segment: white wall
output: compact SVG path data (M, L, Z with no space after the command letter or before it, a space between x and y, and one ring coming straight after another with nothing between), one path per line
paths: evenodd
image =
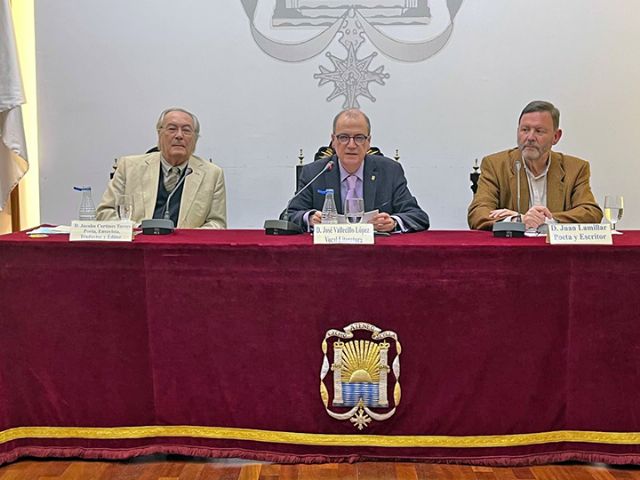
M142 152L156 143L154 124L161 109L177 104L198 113L203 131L196 152L225 168L230 228L260 228L264 219L276 217L294 190L294 165L300 147L310 159L317 146L328 142L332 116L341 109L343 98L325 101L334 88L313 78L321 65L332 70L326 51L343 58L347 52L335 39L319 56L294 64L269 57L255 44L241 0L218 2L199 0L40 0L36 4L42 222L67 223L75 216L80 197L71 188L77 184L92 184L96 203L103 192L114 157ZM390 156L399 147L411 190L432 219L432 229L466 229L466 209L471 198L468 179L474 158L514 146L518 113L532 99L549 99L560 108L564 137L555 149L591 160L593 190L601 203L606 193L624 194L627 208L620 228L640 228L640 197L633 140L640 125L640 64L638 60L640 4L637 0L536 0L463 0L449 44L428 60L411 64L387 57L367 40L358 51L359 58L378 51L369 68L383 67L390 76L385 85L369 84L375 103L361 96L358 100L373 122L373 143ZM286 29L268 32L273 38L301 38L321 30ZM419 29L395 27L387 32L411 38ZM434 0L432 12L441 11L447 0ZM259 2L270 13L269 0Z

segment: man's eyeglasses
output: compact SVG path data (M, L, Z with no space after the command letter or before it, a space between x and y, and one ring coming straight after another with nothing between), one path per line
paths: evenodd
M189 137L193 135L194 135L194 131L192 127L188 126L184 126L180 127L176 125L170 124L162 128L171 135L175 135L180 131L181 131L183 135Z
M340 135L335 135L335 137L339 143L345 145L349 143L352 138L356 145L362 146L369 138L368 136L362 134L351 136L344 134L338 134Z

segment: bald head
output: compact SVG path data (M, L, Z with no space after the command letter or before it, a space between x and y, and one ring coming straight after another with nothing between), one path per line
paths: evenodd
M340 165L350 174L356 172L360 167L364 161L366 154L370 147L370 133L371 129L368 117L362 111L355 109L350 109L339 113L334 119L333 125L332 144L338 158Z
M365 120L367 127L367 135L371 135L371 124L369 119L367 115L359 109L350 109L344 110L340 112L334 117L333 124L333 133L336 134L336 127L339 121L342 117L355 120L363 118Z

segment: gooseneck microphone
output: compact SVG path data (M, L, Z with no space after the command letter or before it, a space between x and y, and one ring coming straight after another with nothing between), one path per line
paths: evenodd
M335 162L331 159L321 170L318 174L314 176L311 180L300 189L294 195L287 203L285 211L282 219L274 220L266 220L264 224L265 233L269 235L290 235L303 233L302 228L296 224L288 221L288 211L291 203L295 199L321 176L326 172L332 170Z
M146 235L164 235L172 233L175 229L175 226L170 217L169 205L173 196L179 189L179 188L184 182L187 176L193 172L193 168L187 167L184 173L175 186L169 194L162 211L163 213L163 218L159 219L148 219L141 222L142 233Z
M494 237L505 237L509 238L516 237L524 237L525 233L525 226L522 220L522 216L520 210L521 193L520 180L520 173L522 166L520 157L515 160L516 178L516 198L517 204L516 209L517 215L514 221L496 221L493 226L492 229Z
M305 185L297 192L294 195L288 202L285 210L284 219L285 221L288 220L288 210L291 203L296 198L311 185L313 184L313 182L326 172L332 171L334 165L334 161L330 160L321 170L317 175L316 175Z
M517 221L522 222L520 207L521 195L520 175L521 167L521 162L518 158L515 162L516 173L516 177L517 186L516 184L517 200L517 205L516 209L517 213Z
M178 191L179 187L183 184L187 176L193 172L193 168L187 167L184 173L170 193L163 209L163 220L170 220L170 213L169 208L170 202L174 194Z

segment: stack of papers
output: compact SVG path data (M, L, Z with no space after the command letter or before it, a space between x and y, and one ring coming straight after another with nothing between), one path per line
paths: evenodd
M58 225L60 226L52 227L42 226L28 232L26 233L29 235L38 235L65 234L69 234L72 227L63 225Z

